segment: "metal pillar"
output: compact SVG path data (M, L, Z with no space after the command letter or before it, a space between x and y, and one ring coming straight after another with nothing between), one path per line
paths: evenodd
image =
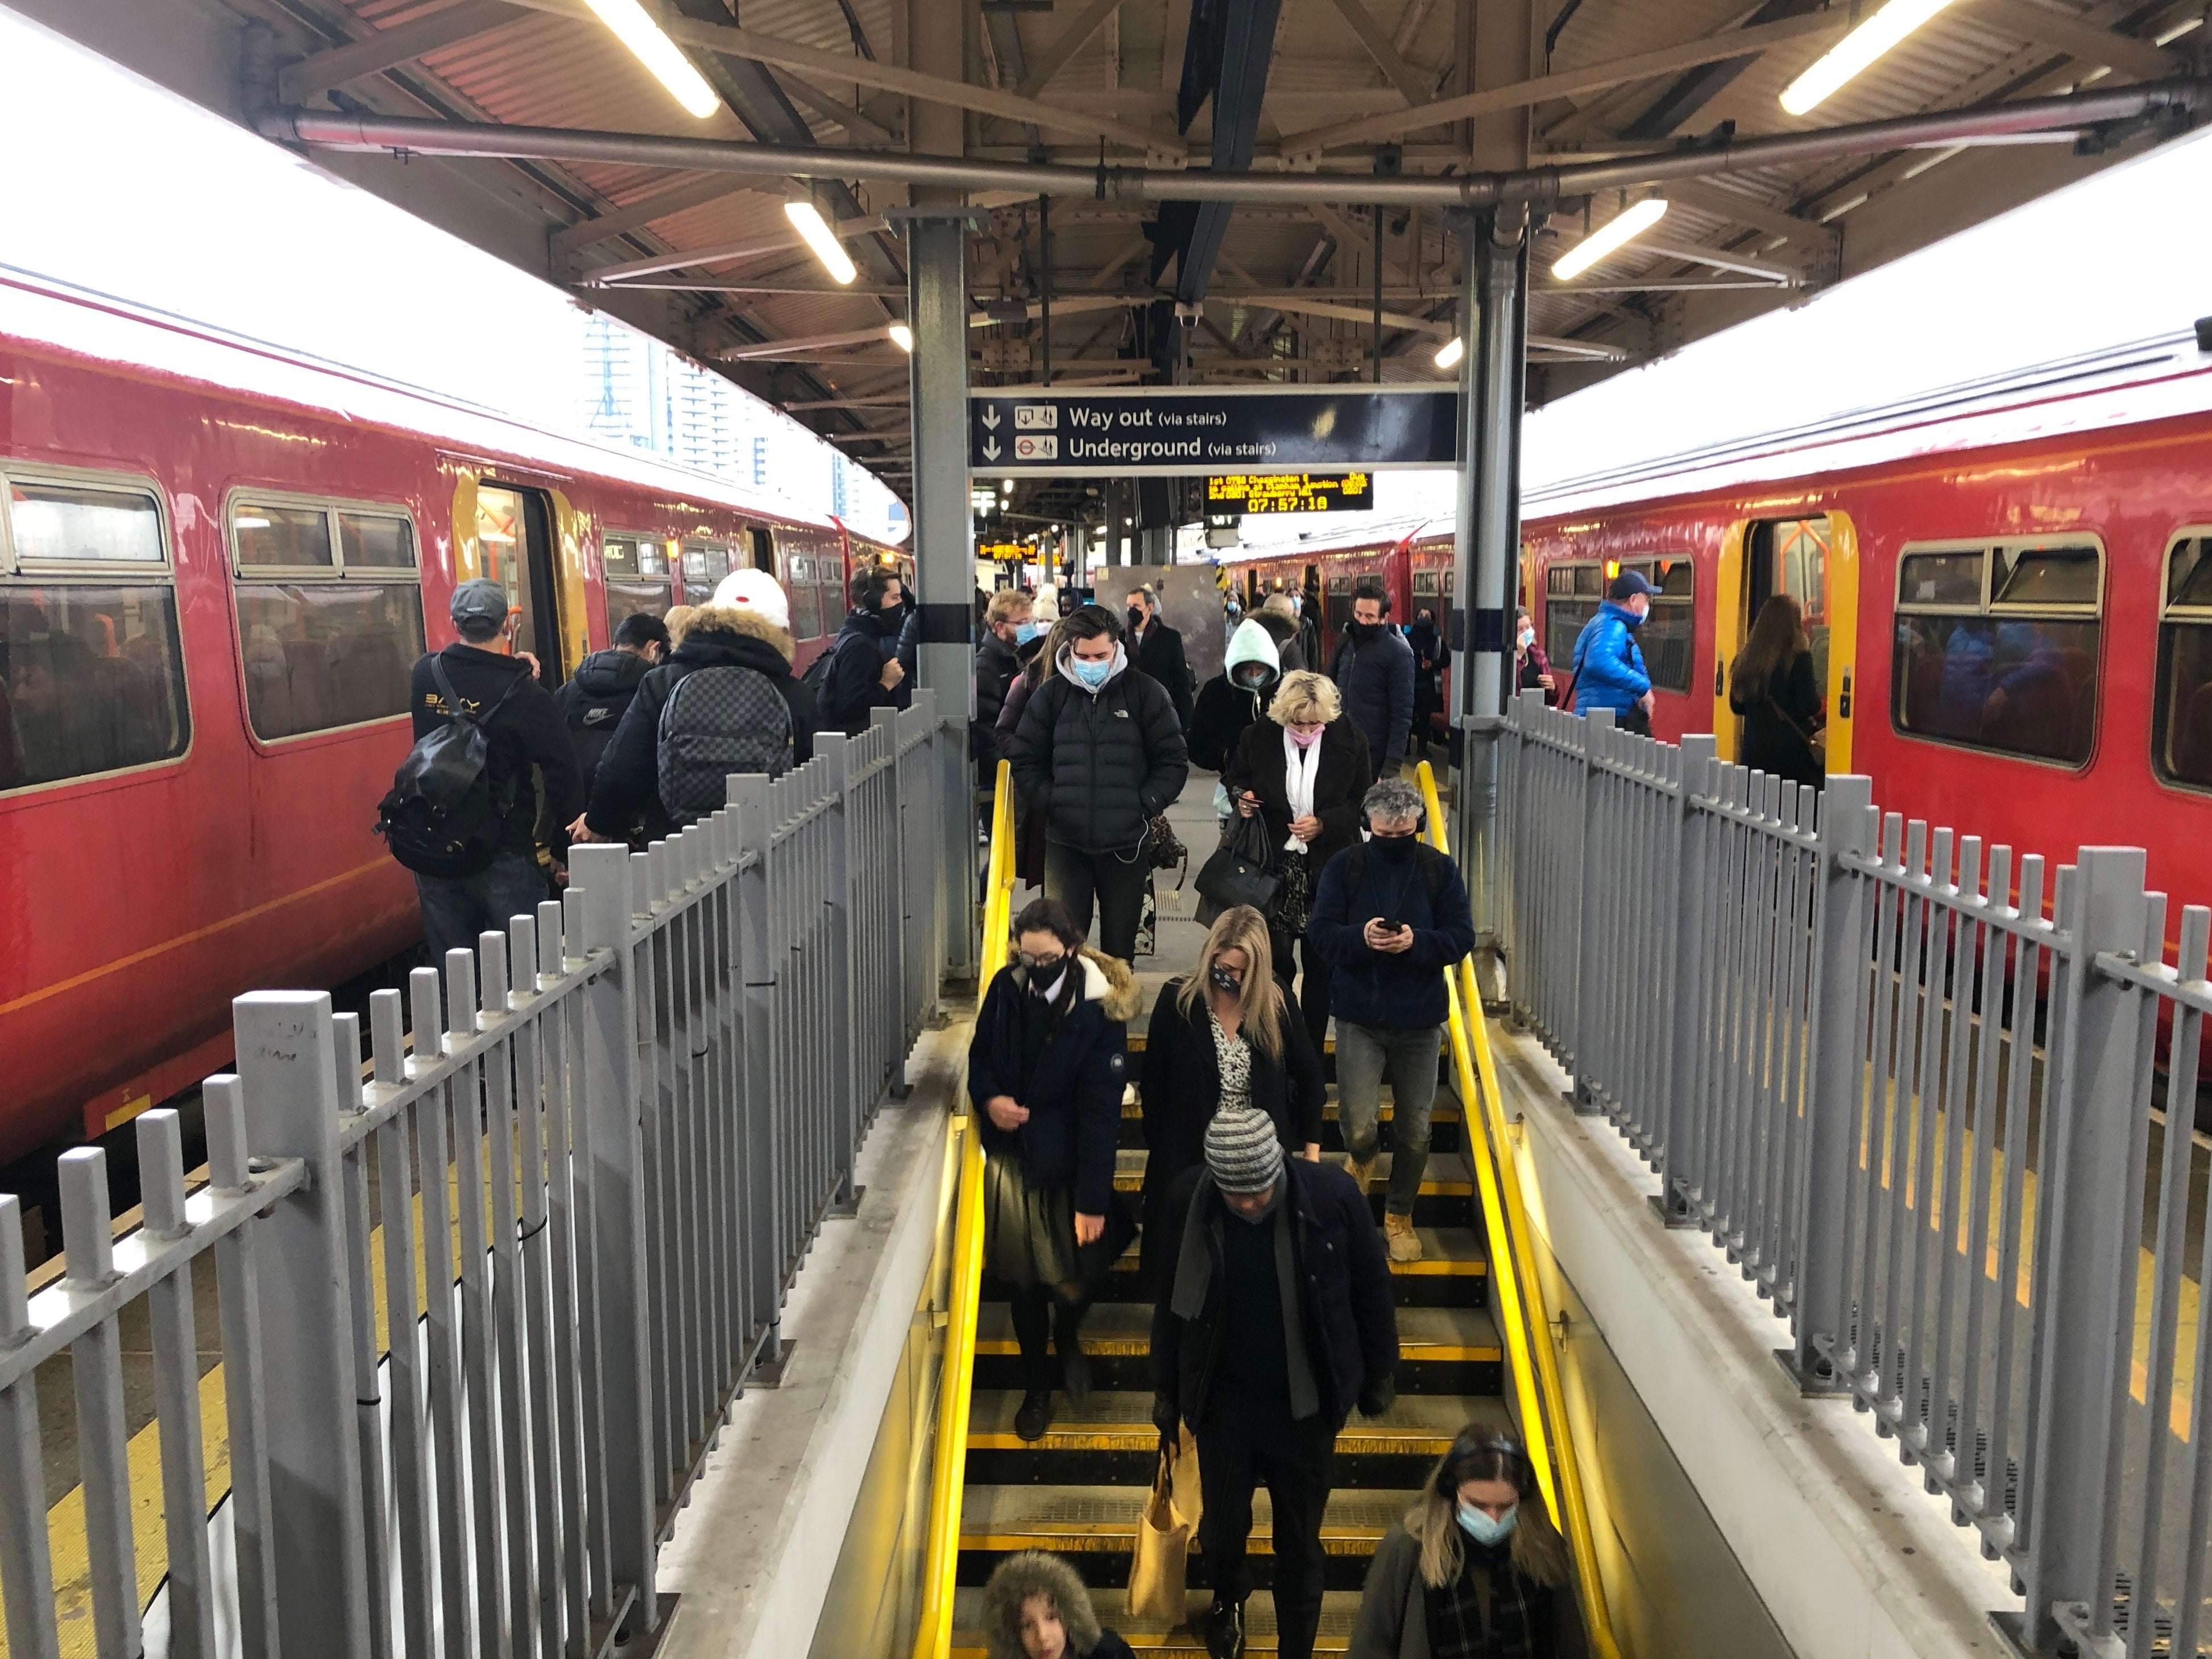
M1498 746L1510 684L1508 624L1517 592L1519 426L1523 402L1526 316L1527 216L1522 208L1471 216L1463 225L1462 421L1454 602L1460 625L1454 646L1454 726L1462 739L1454 839L1468 885L1478 940L1478 963L1496 959L1501 920L1495 878Z
M978 214L958 208L915 208L886 215L906 222L908 255L908 319L915 337L910 370L914 457L914 514L920 630L918 660L921 685L933 691L941 726L943 846L940 879L946 918L944 975L972 981L976 971L978 876L965 737L972 714L974 550L967 447L969 428L965 239Z

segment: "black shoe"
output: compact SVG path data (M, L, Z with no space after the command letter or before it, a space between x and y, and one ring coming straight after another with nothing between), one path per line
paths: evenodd
M1243 1659L1245 1653L1245 1635L1243 1604L1216 1601L1209 1611L1206 1622L1205 1632L1207 1652L1211 1659Z
M1048 1431L1052 1419L1052 1395L1049 1389L1032 1389L1027 1392L1015 1418L1015 1430L1018 1437L1024 1442L1033 1443L1042 1439Z
M1087 1358L1078 1339L1070 1340L1064 1346L1057 1345L1061 1370L1063 1389L1073 1404L1079 1407L1086 1404L1091 1395L1092 1379Z

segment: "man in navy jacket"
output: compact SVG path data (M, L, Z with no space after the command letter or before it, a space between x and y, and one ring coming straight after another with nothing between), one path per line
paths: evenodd
M1355 586L1352 617L1339 643L1328 672L1342 696L1345 711L1366 738L1370 753L1378 776L1393 775L1407 753L1414 699L1415 665L1413 650L1402 634L1387 622L1390 600L1387 586L1379 577L1362 577Z
M1384 1237L1393 1261L1414 1261L1421 1255L1411 1215L1425 1167L1439 1054L1448 1010L1445 974L1474 948L1474 931L1467 891L1454 862L1419 840L1423 804L1413 786L1394 777L1374 784L1362 801L1370 839L1340 854L1324 866L1308 926L1308 943L1332 963L1331 1007L1336 1020L1340 1116L1351 1174L1364 1192L1379 1147L1379 1087L1386 1073L1394 1089L1394 1158L1384 1215Z

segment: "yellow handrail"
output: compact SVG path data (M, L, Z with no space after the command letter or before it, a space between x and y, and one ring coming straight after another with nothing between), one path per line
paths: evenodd
M1550 1333L1548 1302L1535 1266L1532 1238L1471 958L1462 958L1447 981L1450 1036L1463 1107L1480 1110L1483 1134L1468 1134L1468 1152L1477 1174L1498 1299L1499 1320L1519 1396L1523 1434L1552 1517L1566 1536L1577 1568L1577 1593L1593 1651L1601 1659L1620 1659L1598 1569L1587 1497ZM1432 769L1424 761L1417 769L1433 847L1448 854L1450 848ZM1559 1466L1556 1489L1547 1451L1547 1441Z
M923 1604L914 1650L915 1659L945 1659L950 1650L982 1256L984 1157L974 1118L963 1109L951 1120L951 1132L962 1139L952 1246L952 1279L944 1356L922 1585ZM1006 962L1014 884L1013 821L1010 768L1002 760L998 766L984 897L978 982L979 998Z

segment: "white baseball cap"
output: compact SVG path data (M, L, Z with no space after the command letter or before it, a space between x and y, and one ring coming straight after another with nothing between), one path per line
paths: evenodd
M787 632L790 625L789 603L783 589L770 574L752 568L740 568L726 576L716 587L711 602L714 606L756 611L775 628Z

